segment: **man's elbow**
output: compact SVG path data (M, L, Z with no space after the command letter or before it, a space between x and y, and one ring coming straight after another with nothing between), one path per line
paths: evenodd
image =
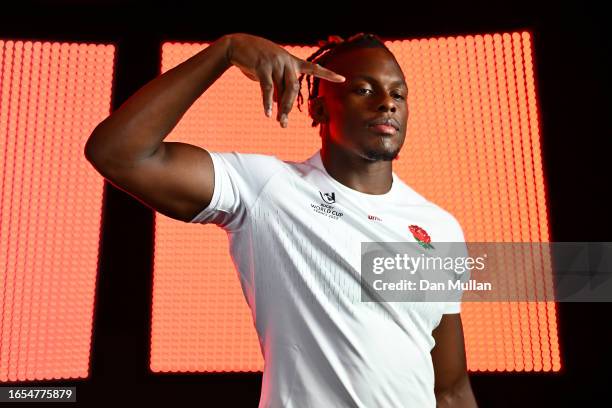
M100 151L99 144L96 144L95 141L98 136L94 133L92 133L87 140L84 147L84 153L85 157L88 161L93 163L98 159Z
M84 150L84 155L86 159L90 162L94 161L93 160L93 149L87 144L86 143Z

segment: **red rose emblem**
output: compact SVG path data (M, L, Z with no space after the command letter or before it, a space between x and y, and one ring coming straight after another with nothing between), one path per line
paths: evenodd
M410 225L409 228L410 231L419 244L425 248L434 248L431 244L431 239L430 237L425 230L420 227L416 225Z

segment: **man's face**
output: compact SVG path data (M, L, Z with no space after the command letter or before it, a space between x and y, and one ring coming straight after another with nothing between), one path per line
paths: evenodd
M346 77L346 82L334 83L323 80L319 82L319 96L327 111L327 122L321 126L328 126L328 141L338 145L367 160L394 160L404 143L408 117L407 94L407 86L401 69L390 52L382 48L367 48L348 51L331 60L326 67ZM375 127L369 126L369 122L383 118L393 118L400 129L391 134L385 134Z

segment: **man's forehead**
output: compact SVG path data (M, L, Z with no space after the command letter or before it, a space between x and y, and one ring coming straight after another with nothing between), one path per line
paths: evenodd
M405 85L405 79L402 70L394 56L388 50L381 48L362 48L348 51L334 59L326 66L333 71L339 73L347 78L347 83L352 80L361 79L371 81L385 82L392 81L396 86L395 82ZM367 54L372 56L370 59Z
M395 74L389 75L372 75L364 73L358 73L353 75L348 75L347 81L353 81L364 80L368 82L373 82L386 83L390 80L389 86L402 86L407 87L404 77Z

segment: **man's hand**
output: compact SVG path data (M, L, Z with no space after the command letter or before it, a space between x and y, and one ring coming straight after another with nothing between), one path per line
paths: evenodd
M344 82L346 78L317 64L299 58L291 54L275 43L264 38L243 33L235 33L230 35L230 46L228 52L228 59L231 64L238 67L249 79L260 82L265 114L270 118L274 100L278 105L277 119L283 127L287 127L288 116L299 93L299 85L298 78L299 74L304 73L334 82Z

